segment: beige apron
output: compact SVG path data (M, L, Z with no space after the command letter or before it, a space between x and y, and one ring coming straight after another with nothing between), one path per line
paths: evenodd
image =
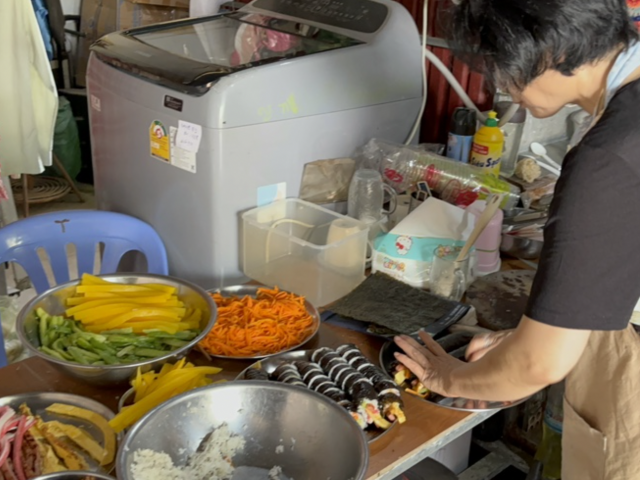
M567 378L565 386L562 449L562 480L640 480L640 336L630 323L624 331L593 331L582 357ZM624 80L626 84L640 77L640 71L636 70ZM598 121L605 106L601 103L599 112L591 126Z
M640 480L640 336L630 324L624 331L593 331L586 349L578 364L567 378L565 393L562 446L563 450L562 467L562 480Z

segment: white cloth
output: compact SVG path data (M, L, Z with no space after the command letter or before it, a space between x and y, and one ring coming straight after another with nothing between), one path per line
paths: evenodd
M56 87L50 65L34 11L30 0L0 0L0 103L0 163L3 175L34 174L41 173L45 166L51 165L51 159L54 131L58 107Z

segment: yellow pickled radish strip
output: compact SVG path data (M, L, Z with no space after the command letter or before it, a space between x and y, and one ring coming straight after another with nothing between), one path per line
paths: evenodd
M184 309L170 309L148 308L141 308L118 315L109 322L103 325L106 328L114 328L114 325L118 326L134 318L149 317L168 318L179 319L184 312Z
M160 292L149 290L146 291L117 292L90 291L83 294L84 298L91 299L100 299L105 298L120 299L123 297L130 297L134 298L143 297L148 297L152 295L158 295Z
M168 395L182 385L182 389L187 388L184 384L201 373L193 369L181 370L182 375L171 378L165 377L168 379L161 386L133 405L123 408L121 412L108 422L113 429L117 433L132 425L148 412L168 399Z
M74 318L84 323L92 323L98 320L111 319L115 319L116 316L129 312L136 308L136 306L122 306L106 305L94 310L77 313Z
M119 302L109 299L95 300L91 302L86 302L67 309L65 313L71 316L83 312L87 312L101 310L106 306L113 307L127 306L131 308L146 307L182 307L185 305L176 298L171 298L168 296L156 296L158 297L132 298L127 297L121 298Z
M85 273L84 273L81 278L81 284L84 285L108 285L113 283L91 274Z
M80 285L76 287L76 293L83 293L83 294L95 292L110 293L118 293L141 292L150 293L155 291L155 289L151 289L144 285L134 284L114 284L110 285ZM169 289L166 293L173 293Z
M100 333L112 330L116 330L123 328L131 329L133 333L141 334L147 331L159 330L173 335L180 331L182 331L176 323L148 322L149 323L129 324L129 323L118 326L99 326L88 324L84 329L91 333Z

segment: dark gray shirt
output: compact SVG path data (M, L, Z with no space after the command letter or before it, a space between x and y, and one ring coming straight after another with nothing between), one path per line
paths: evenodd
M549 220L544 233L545 243L526 312L527 316L542 323L567 328L597 330L620 330L626 327L640 295L640 80L621 88L610 102L601 119L566 157L551 207Z

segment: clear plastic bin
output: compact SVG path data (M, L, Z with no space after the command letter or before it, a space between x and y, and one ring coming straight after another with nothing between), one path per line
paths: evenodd
M341 215L311 203L297 199L286 199L243 213L243 272L249 277L264 284L281 288L304 296L315 306L325 306L349 293L365 279L365 267L367 251L368 233L367 225L355 219Z

